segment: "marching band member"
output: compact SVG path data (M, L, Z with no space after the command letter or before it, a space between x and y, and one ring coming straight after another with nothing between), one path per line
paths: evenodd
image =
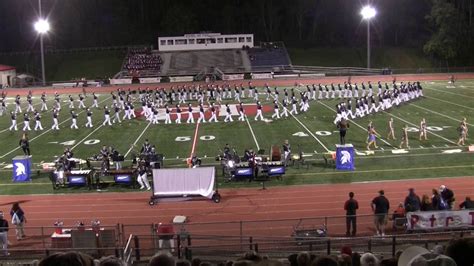
M137 181L140 185L140 189L144 189L146 187L147 191L151 189L147 176L147 170L145 164L142 162L141 162L137 170Z
M17 120L16 112L11 111L10 113L11 115L11 126L9 128L10 132L13 128L16 132L18 130L17 127L17 123L16 118Z
M115 125L116 121L121 124L120 115L121 110L118 104L115 104L113 105L114 109L114 116L112 121Z
M239 115L238 121L245 121L245 110L244 110L242 102L240 102L239 105L238 109Z
M34 110L32 100L32 96L30 95L27 96L27 100L28 106L26 112L31 112L29 111L33 112Z
M282 103L282 110L281 117L285 116L285 118L288 118L288 110L287 108L288 102L285 98Z
M289 113L293 115L297 115L298 114L297 109L298 100L297 100L295 96L292 96L291 102L292 104L292 108L290 112Z
M20 97L18 94L15 99L15 113L22 113L22 111L20 101Z
M28 113L25 113L23 119L24 117L24 122L23 131L29 130L27 131L30 131L31 130L29 122L30 122L30 119Z
M192 105L190 104L188 104L188 117L186 123L194 123L193 110Z
M43 128L41 122L41 116L39 112L37 111L36 110L34 114L35 118L35 125L34 129L35 131L39 129L39 130L43 130Z
M71 129L75 128L73 129L78 129L77 122L77 115L72 109L71 112L72 123L70 127Z
M368 131L368 137L367 146L367 150L370 150L370 146L372 145L375 147L373 148L378 148L378 147L376 143L376 135L378 135L378 134L375 129L373 125L372 126L372 121L369 122Z
M84 103L84 96L81 94L79 94L79 108L86 108L85 104Z
M213 102L212 104L211 102L211 119L210 117L209 122L212 122L213 121L217 123L218 122L217 118L216 109Z
M171 124L170 111L171 113L171 111L167 104L165 104L165 124Z
M92 120L92 114L93 114L89 108L87 108L86 113L87 111L86 116L87 122L85 126L85 127L89 127L91 128L93 127Z
M205 110L204 112L204 108L202 103L200 103L199 106L199 117L197 123L206 123L205 117L204 114Z
M47 111L48 109L46 102L46 95L44 91L41 96L41 109L39 110L43 111Z
M257 114L254 119L256 122L260 116L261 121L264 121L264 118L262 112L262 106L260 102L258 100L257 103Z
M280 116L278 103L275 99L275 101L273 101L274 105L274 113L272 115L272 119L277 118L275 119L280 119Z
M75 108L74 104L74 100L72 96L71 95L67 96L69 97L69 101L70 101L69 107L70 109L74 109Z
M225 106L226 108L226 116L224 120L224 122L233 122L232 116L231 115L231 111L229 106L226 102Z
M58 115L58 110L54 108L53 111L53 124L51 130L59 130Z
M95 93L95 92L92 93L93 99L93 103L91 107L93 108L96 107L94 108L99 108L98 103L98 98L96 94Z
M61 109L60 97L58 93L56 91L55 93L55 97L54 95L55 101L55 107L57 110L58 111L62 110Z
M152 119L150 120L152 124L159 124L159 114L158 107L156 106L154 107L152 107L152 111L153 115L152 114Z
M107 106L104 106L104 121L102 125L103 126L105 126L107 123L110 127L112 124L110 118L110 111Z
M180 124L181 124L181 110L179 104L177 104L176 107L176 113L177 117L175 121L175 123Z

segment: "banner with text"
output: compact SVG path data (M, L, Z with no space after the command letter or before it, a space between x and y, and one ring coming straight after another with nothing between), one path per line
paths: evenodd
M139 78L139 80L141 84L150 83L160 83L161 78L159 77L150 77L146 78Z
M411 212L407 213L408 230L429 230L450 229L459 228L474 227L474 210L460 210L458 211L441 211L419 212Z
M223 80L243 80L244 78L244 74L224 74L222 77Z
M130 79L110 79L110 84L114 85L127 84L132 84L132 79L128 78Z
M271 73L252 73L251 76L252 79L271 79L273 78L273 74Z

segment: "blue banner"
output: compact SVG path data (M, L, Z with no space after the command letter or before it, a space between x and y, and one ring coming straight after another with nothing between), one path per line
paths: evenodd
M355 166L355 161L354 163L355 155L354 148L352 144L347 144L345 145L336 145L336 169L339 170L354 170Z
M13 158L12 162L13 166L12 179L13 182L27 182L31 181L31 167L32 165L30 156L17 156Z

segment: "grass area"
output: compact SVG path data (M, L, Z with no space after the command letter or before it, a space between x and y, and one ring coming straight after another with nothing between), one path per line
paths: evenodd
M96 51L94 52L49 53L45 55L45 59L46 77L48 81L65 81L80 77L85 77L89 79L112 77L120 70L126 51ZM22 55L0 55L0 63L17 67L17 72L22 73L27 72L41 77L40 54L26 54Z
M197 135L196 154L203 159L203 165L215 165L220 187L239 187L260 186L259 182L228 182L221 176L221 168L214 158L227 142L241 155L245 149L259 147L269 153L272 145L280 145L288 138L294 152L303 151L308 165L289 167L282 181L274 180L267 185L284 185L370 181L418 178L472 176L474 168L473 154L468 152L466 147L455 146L457 139L457 126L462 117L467 117L469 123L474 115L474 81L461 81L456 83L456 89L443 82L431 82L423 83L425 97L393 109L389 112L382 112L352 121L346 141L353 144L358 153L355 160L357 169L352 172L335 171L333 166L324 164L323 156L329 150L334 150L339 137L333 122L335 114L334 107L338 100L312 101L309 112L298 115L294 118L275 120L270 122L253 121L253 117L249 117L249 123L244 122L201 124ZM158 153L165 154L165 167L185 167L185 159L191 152L196 125L192 124L150 125L142 119L138 119L111 126L100 126L103 120L103 110L94 110L93 120L95 128L89 129L84 127L85 119L84 111L78 110L79 116L78 120L79 130L71 130L67 104L64 103L59 118L61 131L48 131L51 125L51 112L43 113L43 125L46 129L41 132L29 132L34 168L40 168L40 162L52 162L56 156L61 154L66 146L73 147L74 157L84 159L98 153L101 145L112 145L124 155L132 143L137 142L139 148L146 138L157 147ZM53 191L47 174L34 174L32 183L20 184L11 184L11 169L6 168L14 156L22 154L17 144L22 131L14 132L7 131L10 124L9 116L2 116L0 120L0 182L0 194L27 194L77 192L87 192L85 188L77 189L70 188ZM405 123L410 127L409 137L411 149L405 154L393 153L394 147L399 146L399 141L386 140L387 123L390 117L394 118L397 137ZM378 132L382 135L378 142L379 148L371 155L365 155L366 137L366 125L372 120ZM426 118L430 132L428 141L419 141L416 129L422 117ZM111 104L110 94L99 95L100 104ZM107 191L133 191L133 189L110 185ZM445 150L459 150L461 152L444 153ZM17 119L21 130L23 118ZM473 144L472 132L467 142ZM91 104L90 96L86 101L86 106ZM35 97L34 104L39 104L39 100ZM268 101L263 101L267 106L272 104ZM264 114L268 119L271 113ZM9 110L15 106L9 105Z
M300 48L288 48L289 55L294 65L325 66L367 67L367 61L366 48L334 47L317 47L315 48L306 49ZM395 68L428 68L433 67L431 63L423 53L423 52L417 49L407 48L386 47L382 48L373 48L371 52L372 61L371 66L375 68L382 68L386 67Z

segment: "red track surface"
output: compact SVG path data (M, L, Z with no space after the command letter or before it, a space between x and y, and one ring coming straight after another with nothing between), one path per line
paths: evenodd
M112 225L117 223L128 224L147 224L170 221L176 215L186 215L190 223L211 222L220 222L212 225L203 225L194 228L194 232L213 234L239 234L239 225L223 222L258 220L271 220L264 223L244 223L244 235L269 235L273 236L277 233L287 236L294 221L280 222L274 220L310 217L344 216L343 205L349 191L354 191L360 206L359 214L371 214L370 205L371 199L376 196L378 190L384 189L393 209L406 197L408 188L414 187L419 195L426 194L431 195L431 189L443 184L453 189L459 204L467 195L474 196L474 178L470 177L448 178L405 181L396 181L369 183L280 187L272 187L267 190L251 189L221 189L222 201L219 205L207 200L196 200L184 202L171 202L161 203L156 206L149 206L148 203L151 193L142 192L130 193L101 193L61 195L42 195L0 196L1 208L4 212L8 212L13 202L20 201L28 219L28 226L51 226L57 218L63 220L66 226L72 226L78 219L87 222L93 219L99 219L104 224ZM288 80L268 80L252 81L253 85L260 86L267 82L272 86L292 86L297 82L302 84L340 82L347 80L347 77L326 77L328 78ZM448 80L448 74L441 75L398 75L396 80ZM328 219L329 234L343 234L345 223L343 218ZM358 220L358 232L363 235L373 232L372 220L368 218ZM79 88L67 89L36 88L33 93L61 91L61 93L79 93L83 91ZM371 80L391 81L394 76L372 76L368 77L352 77L352 82ZM114 91L119 87L105 87L101 88L89 88L86 90L101 92ZM8 94L26 94L28 89L15 90L9 89ZM474 78L474 74L457 74L456 79ZM179 84L159 84L160 88L168 88ZM120 86L124 88L147 87L147 85ZM136 227L140 232L145 228ZM314 220L315 224L324 220ZM14 239L12 229L10 239ZM132 233L132 227L126 233ZM230 83L240 84L240 81ZM393 179L398 178L394 174Z

